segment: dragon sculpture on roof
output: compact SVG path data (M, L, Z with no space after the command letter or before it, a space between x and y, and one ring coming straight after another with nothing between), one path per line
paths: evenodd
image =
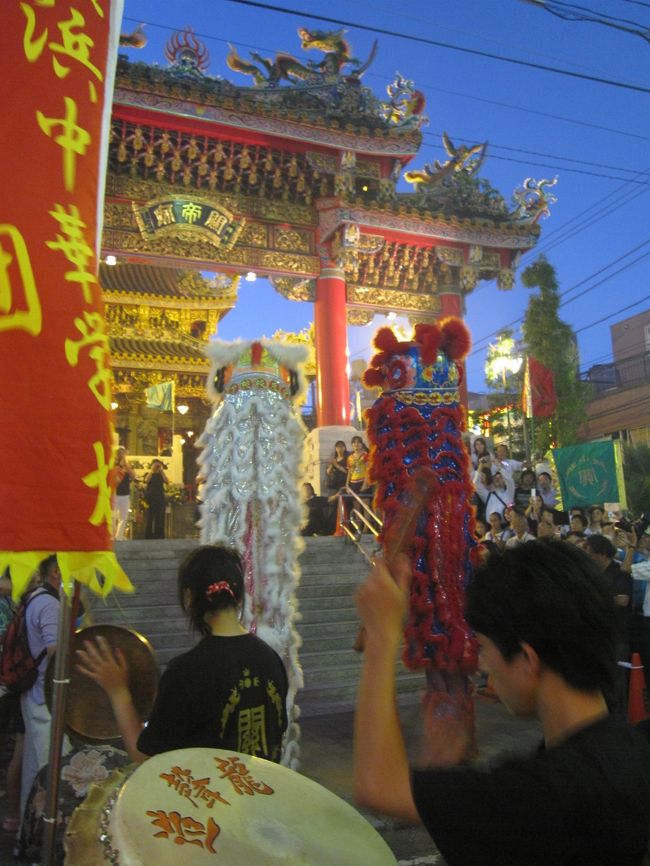
M377 43L374 42L368 59L364 62L352 56L350 44L343 38L346 30L330 31L311 30L302 27L297 30L303 50L317 49L325 54L322 60L303 63L291 54L279 52L272 58L265 58L257 52L249 52L254 63L240 57L233 45L229 45L230 50L226 62L231 70L252 76L255 87L274 87L285 81L293 83L298 82L321 83L333 80L340 76L345 66L349 66L347 77L358 81L372 62L376 53Z

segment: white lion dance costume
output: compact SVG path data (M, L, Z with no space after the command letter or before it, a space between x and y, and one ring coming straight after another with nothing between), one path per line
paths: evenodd
M287 706L289 722L283 749L282 764L297 769L299 756L299 731L296 693L304 682L298 656L300 640L294 625L297 618L295 592L300 576L298 560L303 544L300 535L302 511L299 487L306 429L294 409L305 390L301 369L307 355L306 347L262 340L229 343L213 341L207 351L212 363L207 390L216 407L198 443L204 448L199 459L203 481L201 488L201 543L226 544L238 550L245 562L245 603L243 625L273 647L285 662L289 683Z

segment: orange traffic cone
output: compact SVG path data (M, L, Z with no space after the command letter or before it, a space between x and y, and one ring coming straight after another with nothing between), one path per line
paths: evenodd
M628 696L628 721L631 725L635 725L646 718L646 714L644 700L644 689L645 685L644 674L644 668L639 653L635 652L631 657Z

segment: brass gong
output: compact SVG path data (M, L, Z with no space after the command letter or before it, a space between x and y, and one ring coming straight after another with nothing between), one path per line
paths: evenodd
M121 649L127 661L129 675L128 682L134 705L141 720L146 721L152 709L158 685L159 673L152 646L146 638L133 630L119 626L106 624L91 626L77 630L72 638L70 646L70 682L68 686L66 708L66 727L69 734L88 743L104 743L120 739L119 729L113 713L110 701L103 689L93 680L76 670L77 659L76 650L83 648L83 642L100 636L106 639L113 649ZM52 655L45 676L45 695L48 708L52 711L52 702L55 659Z

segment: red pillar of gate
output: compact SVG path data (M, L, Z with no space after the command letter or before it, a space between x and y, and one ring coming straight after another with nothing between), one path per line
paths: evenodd
M463 300L461 294L455 291L444 291L439 294L441 307L440 318L445 318L453 316L463 319ZM458 364L461 374L461 381L459 389L461 401L467 410L468 403L468 392L464 364Z
M347 345L347 325L345 280L343 271L337 268L324 268L317 280L315 305L314 309L317 376L317 426L344 425L349 424L349 383L346 369L348 358L346 353Z

